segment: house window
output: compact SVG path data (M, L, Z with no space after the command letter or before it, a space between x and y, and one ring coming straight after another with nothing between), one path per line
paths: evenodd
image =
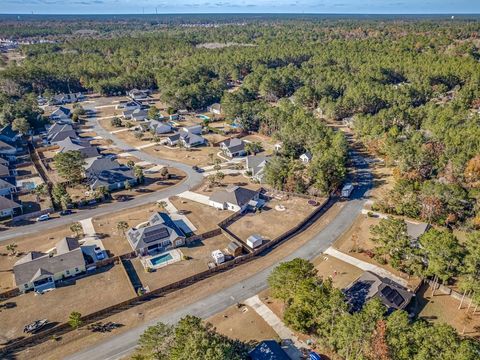
M28 288L28 284L24 284L24 287L27 288Z
M69 275L70 273L70 271L68 270L66 270L66 274Z
M75 272L78 272L79 271L78 266L76 269L75 267Z

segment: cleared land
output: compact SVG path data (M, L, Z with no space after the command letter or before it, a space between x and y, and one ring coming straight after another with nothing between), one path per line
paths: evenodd
M364 271L354 266L330 256L320 256L313 261L314 265L318 272L318 275L325 279L330 277L335 287L342 289L346 287L362 275L363 272Z
M218 332L231 338L235 338L245 342L256 342L269 339L280 340L279 336L261 316L256 313L253 309L248 306L243 306L239 307L235 306L231 306L225 310L205 320L214 326Z
M7 302L16 304L13 308L4 310L0 313L0 338L3 342L24 336L23 327L34 320L47 318L52 324L66 322L71 311L77 311L85 315L128 299L135 295L127 277L121 266L113 266L106 271L69 282L64 286L40 295L30 292L8 300Z
M215 155L221 150L217 147L201 146L202 147L193 148L189 150L185 149L177 148L169 148L165 146L161 145L157 145L142 149L143 151L155 156L166 159L178 161L189 165L193 165L202 166L211 165L212 156L215 158L219 158Z

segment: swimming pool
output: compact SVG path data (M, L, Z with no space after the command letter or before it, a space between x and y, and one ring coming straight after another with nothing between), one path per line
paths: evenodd
M173 259L172 255L169 253L165 253L167 254L162 254L158 256L150 258L150 261L152 265L157 266L164 263L169 261Z
M210 120L210 118L208 116L204 115L197 115L197 118L199 118L203 120Z

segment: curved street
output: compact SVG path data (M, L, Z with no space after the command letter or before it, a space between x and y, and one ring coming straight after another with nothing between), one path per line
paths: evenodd
M70 360L110 360L119 359L134 351L139 337L144 332L146 328L159 322L174 323L188 314L200 317L205 319L237 303L241 302L267 288L267 277L277 264L276 263L244 280L238 282L220 292L214 293L177 310L165 316L159 317L140 326L83 350L66 358ZM320 232L315 235L304 245L286 257L281 261L288 261L295 258L302 258L311 260L320 255L339 237L350 227L363 208L368 196L369 190L372 185L372 176L365 161L356 167L356 179L357 187L351 197L337 216ZM355 154L352 156L360 156Z

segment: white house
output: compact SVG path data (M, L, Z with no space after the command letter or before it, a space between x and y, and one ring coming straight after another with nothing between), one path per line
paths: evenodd
M210 196L209 201L209 205L215 208L222 210L228 210L236 212L240 211L242 212L249 208L255 208L260 207L264 204L259 198L259 192L245 188L237 186L231 186L224 190L219 190L215 192Z
M221 115L221 104L217 103L215 103L207 107L207 111L217 115Z
M246 155L245 147L245 143L244 141L237 138L232 138L226 140L221 143L220 142L220 147L224 154L231 158L235 157L244 156Z
M309 163L312 159L312 154L308 151L304 153L300 156L300 160L305 164Z
M149 128L152 130L154 130L156 134L162 134L169 133L172 131L172 127L168 124L157 120L150 120L149 124Z
M202 125L192 125L194 126L183 127L182 130L188 133L194 134L197 135L201 135L202 133Z
M71 118L72 114L71 110L65 107L61 106L54 110L50 116L50 120L55 121L53 122L58 122L66 124L70 124L72 123L72 119Z

